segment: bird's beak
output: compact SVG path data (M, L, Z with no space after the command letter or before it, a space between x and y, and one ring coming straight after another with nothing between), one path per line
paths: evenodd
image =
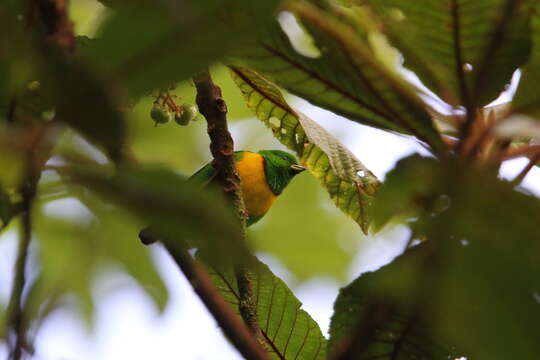
M291 172L296 175L297 174L302 172L306 170L306 168L300 165L294 164L290 166L290 168Z

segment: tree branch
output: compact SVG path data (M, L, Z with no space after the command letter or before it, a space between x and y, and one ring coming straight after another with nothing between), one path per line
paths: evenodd
M166 248L188 280L191 284L195 292L216 320L224 332L227 337L240 353L248 360L265 360L269 359L267 354L230 306L225 300L206 272L201 265L196 262L186 251L186 247L178 246L173 246L165 244Z
M22 199L20 203L21 219L20 237L16 262L15 264L13 285L8 306L7 319L8 328L14 338L10 346L10 359L17 360L22 358L24 348L28 347L26 336L26 321L24 312L23 293L26 283L25 273L27 264L28 252L32 234L32 206L42 169L48 159L52 145L46 140L50 126L44 126L40 123L27 125L28 136L25 151L25 167L24 176L19 189ZM29 28L34 24L32 20L38 20L44 25L45 31L41 39L44 52L57 48L68 55L73 53L75 46L75 40L72 23L69 19L67 8L69 0L35 0L30 3L29 11L26 22ZM8 121L12 123L16 122L16 103L13 99L9 104Z
M22 296L26 281L25 273L28 255L28 250L31 238L32 228L31 217L32 203L35 192L35 183L27 181L23 186L22 195L22 217L17 257L14 269L15 276L13 282L8 308L8 319L7 323L13 334L13 343L11 346L11 359L18 360L22 357L23 350L26 346L26 337L24 323L24 316L22 300Z
M245 225L247 214L242 196L241 181L236 169L234 155L234 145L232 137L228 129L226 116L227 112L227 106L222 96L221 89L213 83L209 70L204 70L193 78L197 91L196 101L200 111L207 120L208 132L211 141L210 149L214 159L213 163L217 173L217 178L224 191L230 199L237 214L242 232L245 238ZM256 309L254 304L250 280L246 266L238 264L235 268L235 273L240 295L239 310L242 317L256 338L262 339L261 332L258 325Z

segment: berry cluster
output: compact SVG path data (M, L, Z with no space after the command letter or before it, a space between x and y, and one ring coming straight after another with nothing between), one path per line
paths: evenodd
M181 105L176 104L174 100L178 95L171 94L167 91L161 90L153 104L152 108L150 112L150 116L153 120L156 126L160 124L165 124L169 122L174 118L176 123L182 126L187 126L192 121L196 120L198 113L198 109L196 105L191 103L185 103Z

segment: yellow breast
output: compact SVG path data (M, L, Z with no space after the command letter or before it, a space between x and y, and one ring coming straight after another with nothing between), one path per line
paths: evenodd
M242 158L235 163L242 182L242 189L245 206L250 217L256 217L261 216L267 212L277 197L271 192L271 191L267 183L264 168L264 160L262 156L255 153L245 152Z

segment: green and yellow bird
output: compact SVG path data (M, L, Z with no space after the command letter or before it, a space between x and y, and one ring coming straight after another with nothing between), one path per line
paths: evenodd
M248 214L247 225L252 225L263 217L292 179L292 178L306 169L299 165L294 155L280 150L262 150L257 153L246 151L239 151L235 152L235 161L238 173L241 179L243 197L246 210ZM204 186L212 182L216 175L216 171L211 162L203 167L190 177L188 181L200 184Z
M257 153L246 151L236 151L234 155L236 167L241 180L243 198L247 213L248 213L247 226L254 224L264 216L273 204L277 198L295 176L306 169L297 163L295 156L284 151L278 150L262 150ZM212 163L208 163L192 175L188 180L189 182L199 184L204 187L212 183L218 173ZM153 242L154 238L151 228L146 228L141 231L139 235L140 239L145 243Z

